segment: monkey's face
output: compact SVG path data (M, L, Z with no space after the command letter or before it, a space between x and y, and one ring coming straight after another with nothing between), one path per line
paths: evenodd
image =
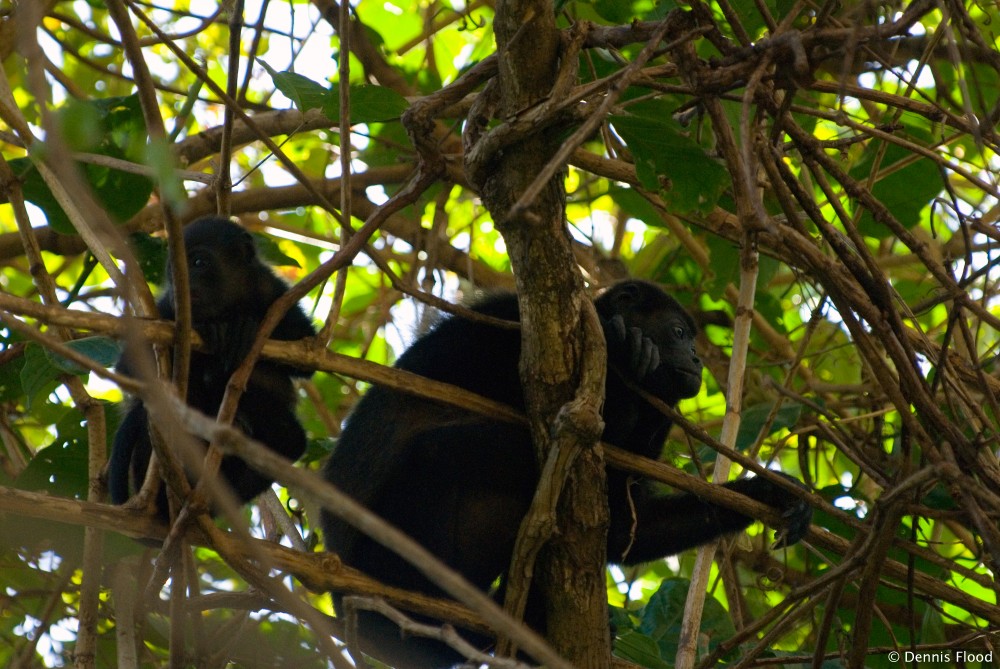
M599 297L595 304L601 317L607 321L620 317L625 329L623 335L617 342L609 340L609 360L643 359L642 377L637 380L659 397L672 404L679 400L696 396L701 387L702 364L695 351L694 345L696 327L689 314L672 298L656 285L645 281L627 281L615 285ZM656 349L655 356L646 351L651 345Z
M682 308L656 310L637 319L641 324L637 326L654 342L658 349L660 357L660 365L652 374L653 380L658 381L660 386L669 389L671 397L665 399L675 401L696 396L700 390L702 383L702 364L695 350L695 327L689 315Z
M196 246L188 250L188 268L193 320L197 323L224 319L239 309L248 292L246 284L246 268L227 256L223 249Z
M246 316L247 303L252 303L256 296L254 285L258 274L264 270L257 260L255 247L251 235L230 220L218 217L205 217L190 224L184 231L184 243L186 250L193 319L197 324L228 319L233 316ZM173 291L173 276L167 290Z

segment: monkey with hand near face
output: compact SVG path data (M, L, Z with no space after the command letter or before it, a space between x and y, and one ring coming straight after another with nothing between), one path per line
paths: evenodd
M192 352L186 402L208 416L216 416L230 376L246 356L267 310L288 288L258 256L251 234L236 224L224 218L206 217L193 222L183 231L190 287L193 328L205 342L205 350ZM295 414L295 395L292 378L309 376L309 372L271 361L258 361L239 402L234 425L249 436L292 461L300 457L306 449L306 435ZM111 502L121 505L141 487L152 451L147 410L139 400L133 400L115 436L107 473ZM241 502L249 501L269 487L273 482L235 457L227 456L222 459L220 475ZM297 305L288 311L271 334L272 339L290 341L312 336L316 333L304 311ZM174 319L173 280L169 275L166 292L157 304L161 318ZM159 518L168 520L167 497L162 487L156 504ZM130 374L130 353L127 348L117 366L119 372Z
M485 592L507 572L519 527L534 494L540 473L528 427L500 421L375 385L355 407L323 472L325 478L408 534ZM672 422L631 388L637 386L672 406L700 392L702 365L694 350L695 324L681 306L654 283L627 280L608 289L594 302L607 340L608 362L603 441L648 458L658 458ZM731 510L709 504L690 494L657 495L648 483L612 469L607 472L610 523L607 551L611 562L635 564L662 558L747 527L754 519ZM463 388L523 411L525 407L518 368L521 346L520 331L454 317L446 319L412 345L398 360L396 367ZM348 564L387 584L438 596L444 594L405 560L327 512L322 519L326 546ZM358 612L360 650L398 668L425 669L451 666L465 659L438 640L402 637L398 627L377 613ZM724 486L781 510L787 520L783 542L796 543L808 528L812 511L799 498L761 477L729 482ZM472 308L488 316L519 321L517 296L506 294L490 297ZM540 627L544 617L538 596L530 596L525 616L527 623ZM490 641L470 634L465 637L486 647ZM342 614L341 598L333 597Z

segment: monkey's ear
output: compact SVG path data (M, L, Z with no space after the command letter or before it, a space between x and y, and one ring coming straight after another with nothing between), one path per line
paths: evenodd
M633 282L624 282L615 286L611 289L614 293L614 300L617 305L626 306L632 306L641 302L642 295L639 285Z
M252 235L247 230L241 230L241 233L238 238L237 243L240 256L247 261L251 261L257 258L257 249Z

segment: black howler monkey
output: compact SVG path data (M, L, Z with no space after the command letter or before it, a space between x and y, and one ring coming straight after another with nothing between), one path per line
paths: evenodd
M184 231L194 328L206 344L206 351L192 351L187 399L189 405L213 417L218 411L229 377L246 356L267 310L288 288L258 257L251 234L227 219L208 217L192 222ZM274 362L262 361L256 364L246 389L240 399L234 425L249 436L293 461L302 455L306 447L306 436L294 413L295 401L292 376L308 377L308 372ZM108 483L112 503L122 504L141 486L151 453L147 411L141 402L134 399L115 436L108 468ZM273 482L234 457L224 457L219 472L241 502L248 501L269 487ZM286 313L270 337L279 340L296 340L316 334L310 320L298 305ZM173 280L169 275L166 292L157 304L161 318L174 319ZM162 488L157 502L158 514L164 521L169 517L165 493ZM130 374L128 349L117 366L120 372Z
M416 539L484 591L507 571L519 526L537 485L538 468L528 428L449 407L375 385L357 405L323 471L325 478ZM647 457L658 458L672 423L627 386L623 377L671 405L699 393L702 365L694 350L695 327L691 318L676 301L653 283L629 280L612 287L595 301L604 328L610 364L606 384L603 441ZM658 495L620 471L608 470L609 517L608 556L615 563L634 564L661 558L749 526L752 518L707 503L690 494ZM519 331L451 317L415 342L398 360L397 367L458 386L522 410L524 405L518 367L521 343ZM327 547L349 564L388 584L436 595L443 594L406 561L333 516L325 513L322 520ZM443 644L429 639L401 639L398 628L377 614L362 612L359 619L362 650L396 667L446 667L464 659ZM727 483L728 487L781 510L788 520L786 543L798 541L808 527L812 511L791 494L759 477ZM498 295L477 304L475 311L515 322L519 318L516 295ZM529 598L526 620L537 623L542 614Z

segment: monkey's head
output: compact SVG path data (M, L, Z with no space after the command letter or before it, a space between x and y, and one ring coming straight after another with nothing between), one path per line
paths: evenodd
M184 231L184 241L187 257L193 320L197 323L224 319L247 308L259 308L259 278L262 273L269 275L270 271L258 258L253 239L249 233L238 225L226 219L217 217L204 217L190 224ZM168 296L173 294L173 275L168 271Z
M620 315L628 332L636 328L656 345L659 355L660 365L651 373L649 381L657 388L656 394L670 403L697 395L702 385L702 364L695 351L694 345L696 330L694 321L678 302L655 284L646 281L628 280L614 285L603 293L594 303L599 314L606 321Z

